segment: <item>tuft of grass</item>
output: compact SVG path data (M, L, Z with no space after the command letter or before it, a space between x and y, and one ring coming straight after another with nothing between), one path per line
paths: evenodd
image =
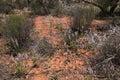
M19 52L28 48L30 43L31 35L31 31L32 33L33 27L32 20L23 15L18 15L20 16L16 15L10 15L7 19L5 23L3 23L2 30L2 34L4 38L7 42L9 47L10 47L10 50L14 53Z
M53 75L52 74L48 80L58 80L58 76L54 74Z
M78 47L77 41L78 35L77 33L72 33L71 30L70 30L66 31L66 32L64 36L65 43L67 47L67 49L71 50L76 51Z
M14 63L15 73L16 76L19 77L25 76L26 72L27 72L26 67L26 63L25 63L22 61L16 61L16 63Z
M60 21L58 21L55 26L55 28L61 31L63 30L62 26L62 22Z

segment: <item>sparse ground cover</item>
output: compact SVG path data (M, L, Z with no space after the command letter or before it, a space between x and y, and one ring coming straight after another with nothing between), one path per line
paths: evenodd
M35 53L31 55L31 53L27 52L23 52L23 54L19 54L18 56L14 57L1 53L0 58L0 73L1 79L12 80L17 80L15 79L22 80L100 80L94 72L90 64L91 64L90 60L96 56L99 55L99 52L93 49L92 48L86 41L85 43L86 38L82 36L79 36L79 41L83 42L84 45L86 44L86 46L81 46L79 45L77 49L77 51L71 51L67 46L64 41L64 37L65 31L69 29L69 22L70 18L66 17L60 18L49 16L38 16L33 19L35 24L34 25L34 29L36 34L38 34L37 38L38 37L41 38L45 37L48 41L50 43L54 45L55 50L54 54L49 57L50 56L40 56L39 54L35 54ZM93 21L92 25L102 24L100 23L103 21L100 21L96 20L98 21ZM98 76L102 79L101 80L105 79L106 80L105 77L101 76ZM119 72L119 68L117 67L116 73L118 74ZM4 39L3 41L1 37L1 46L3 42L4 44ZM0 50L1 49L5 47L0 46ZM94 29L93 32L95 31L96 32Z
M10 0L8 1L4 0L0 0L0 80L120 80L120 34L120 0L107 0L103 1L97 0L68 0L23 0L17 1L19 0Z

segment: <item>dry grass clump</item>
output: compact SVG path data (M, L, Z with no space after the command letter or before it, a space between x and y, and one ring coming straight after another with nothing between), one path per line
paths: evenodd
M120 64L120 58L119 60L120 54L120 31L118 34L117 32L113 34L108 37L106 41L105 41L101 47L100 52L101 50L101 53L105 54L106 58L108 56L114 56L115 58L113 60L115 64Z
M109 29L106 33L104 33L101 35L97 33L93 33L89 34L92 39L89 38L89 43L94 44L94 47L98 50L100 54L96 56L92 59L91 60L91 66L93 70L95 75L97 76L95 77L101 78L105 78L115 80L117 80L119 75L118 74L117 70L116 72L116 68L115 66L120 64L120 58L119 60L120 54L120 30L119 26L115 26L117 27L112 27L110 31Z
M33 44L30 49L31 49L32 53L37 53L41 55L42 56L51 56L55 51L55 50L54 46L50 43L49 42L46 38L41 38L43 39L36 39L33 43Z

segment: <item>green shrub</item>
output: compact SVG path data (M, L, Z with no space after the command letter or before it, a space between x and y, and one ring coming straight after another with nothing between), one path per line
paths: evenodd
M14 6L13 6L11 2L3 0L0 0L0 13L6 13L7 14L11 12Z
M26 49L28 47L30 40L30 35L33 27L32 22L33 21L24 16L10 15L7 19L5 24L3 24L2 30L2 34L4 38L5 38L8 43L9 48L10 46L11 51L17 52L21 50L22 49Z
M14 2L15 7L18 9L24 9L22 8L27 7L27 1L23 0L18 0Z

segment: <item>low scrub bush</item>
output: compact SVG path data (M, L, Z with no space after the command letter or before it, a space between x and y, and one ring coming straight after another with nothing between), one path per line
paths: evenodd
M63 5L65 5L61 2L63 1L58 1L54 8L51 10L51 13L53 16L62 17L65 13Z
M42 56L51 56L55 51L55 50L54 46L50 43L48 41L46 38L42 38L42 39L37 38L34 42L30 49L31 49L32 54L33 53L37 53L41 55Z
M78 34L77 33L73 33L71 32L73 31L70 30L66 31L66 32L64 36L65 43L68 49L71 50L76 51L78 47L77 38L78 38Z
M110 35L106 41L105 41L101 47L101 53L103 53L107 56L115 56L115 59L114 57L113 62L116 64L120 64L120 33L115 33L111 35Z
M42 3L38 0L35 0L31 2L31 7L33 11L33 14L42 15L48 14L49 12L47 8L45 7L47 6L43 6L43 8L41 4L44 4Z
M6 13L7 14L11 12L14 7L11 3L10 1L0 0L0 13Z
M120 58L119 60L120 54L120 30L119 26L115 26L117 27L112 27L111 30L109 30L101 34L99 33L100 34L94 33L89 33L89 37L91 38L88 39L90 44L94 44L94 46L93 47L100 52L99 53L99 54L92 59L91 60L91 66L93 70L96 75L96 76L101 77L102 77L113 80L119 80L117 79L119 75L117 74L118 72L116 71L116 67L114 66L119 65L120 65Z
M26 2L29 0L18 0L14 2L13 2L16 9L24 9L22 8L28 7L28 3Z
M107 57L107 58L103 55L98 55L100 56L96 56L92 61L91 59L91 67L94 73L97 78L105 78L109 80L117 80L117 77L114 64L112 63L111 59L115 58L113 57Z
M72 16L74 16L72 18L71 25L70 26L73 31L78 31L80 34L85 32L86 29L87 31L89 24L90 26L91 21L93 20L95 16L94 11L92 7L93 6L89 6L81 5L79 6L78 6L75 8Z
M54 9L56 5L58 5L59 0L54 1L56 0L34 0L32 1L31 2L31 7L33 11L34 14L41 15L47 15L51 13L51 9Z
M29 44L31 35L30 37L30 35L33 28L32 20L27 18L28 17L22 16L11 15L5 20L7 21L3 24L2 29L2 34L4 38L5 38L8 43L9 48L10 46L11 51L16 52L18 52L22 49L27 49L27 48Z

